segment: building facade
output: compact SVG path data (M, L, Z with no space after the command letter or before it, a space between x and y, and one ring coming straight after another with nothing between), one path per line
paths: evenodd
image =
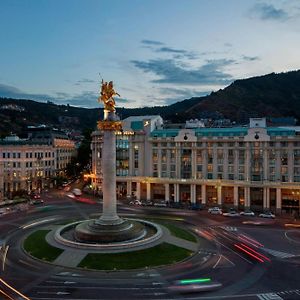
M75 145L73 141L69 140L67 136L60 133L56 134L55 130L47 129L48 133L42 137L35 136L31 136L27 139L20 139L16 136L8 137L0 142L0 200L6 197L11 197L15 192L24 191L40 190L51 185L53 178L60 175L64 175L65 168L75 154ZM45 134L46 130L38 128L34 130L36 134L40 131Z
M258 211L269 209L278 212L292 213L300 210L300 127L267 127L265 118L251 119L248 127L172 129L164 129L162 119L157 116L129 117L123 121L123 132L116 133L117 143L117 192L119 197L128 196L133 196L141 200L164 200L168 202L181 203L192 205L234 207L241 209L250 208ZM92 151L93 183L96 188L101 189L101 132L97 131L93 133Z

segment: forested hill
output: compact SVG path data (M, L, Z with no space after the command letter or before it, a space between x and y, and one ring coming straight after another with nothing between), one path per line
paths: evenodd
M271 116L276 117L294 117L300 120L300 70L284 73L272 74L235 81L227 87L204 97L195 97L178 102L169 106L157 107L149 107L133 109L117 108L117 112L122 119L132 115L152 115L159 114L165 119L177 122L192 118L205 118L209 117L218 118L228 118L239 123L244 123L248 122L249 117ZM37 125L42 124L71 129L80 130L86 128L95 128L97 120L101 118L101 112L100 108L94 109L90 109L75 107L67 105L58 105L51 103L43 103L30 100L2 98L0 96L0 129L1 137L11 132L19 134L29 125Z
M185 118L198 117L213 112L218 112L226 118L242 123L247 122L250 117L260 117L264 116L273 117L285 117L289 116L297 118L299 123L300 117L300 70L284 73L272 74L235 81L230 85L222 90L212 93L208 96L199 98L197 103L187 108L182 114Z

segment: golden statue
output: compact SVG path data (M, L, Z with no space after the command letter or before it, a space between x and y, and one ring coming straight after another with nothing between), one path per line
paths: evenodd
M111 81L108 83L103 81L103 79L102 78L100 97L98 98L98 102L101 102L101 100L104 104L104 109L111 112L115 112L116 111L115 106L115 101L113 97L116 95L121 96L114 90L113 86L113 82Z

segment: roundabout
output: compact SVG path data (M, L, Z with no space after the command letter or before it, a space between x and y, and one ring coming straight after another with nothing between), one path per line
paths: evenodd
M39 229L30 232L24 240L22 247L24 251L32 258L47 262L57 266L73 268L86 268L102 270L115 270L138 269L152 267L159 267L169 265L187 260L197 253L200 242L196 236L188 231L173 225L173 235L166 226L156 224L152 222L138 219L131 219L132 222L139 221L150 227L153 232L147 236L135 241L100 244L92 243L79 243L73 238L69 231L75 228L80 221L74 222L63 226L50 224L44 225ZM176 237L176 233L184 234L186 238ZM39 248L35 247L39 244Z

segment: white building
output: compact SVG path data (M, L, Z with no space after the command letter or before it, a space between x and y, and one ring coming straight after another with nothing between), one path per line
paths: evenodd
M140 116L127 118L123 122L123 132L117 133L117 192L119 196L133 195L140 199L165 200L169 202L211 206L216 205L228 207L251 208L257 210L269 209L288 212L295 210L299 211L300 193L300 128L266 127L265 118L251 118L249 127L213 128L170 129L163 129L162 119L158 116ZM93 135L92 149L93 175L93 183L96 188L101 188L101 132L95 131Z

